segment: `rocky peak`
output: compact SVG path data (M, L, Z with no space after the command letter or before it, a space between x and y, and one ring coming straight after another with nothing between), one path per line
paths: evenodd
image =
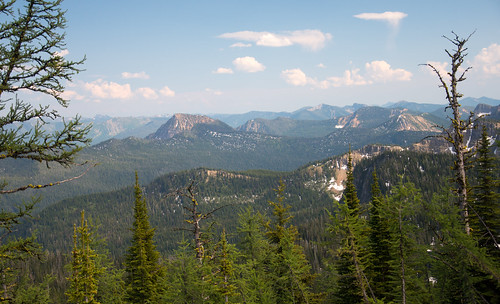
M219 121L206 116L201 115L183 114L178 113L174 115L154 133L148 136L148 138L165 139L171 138L177 134L192 130L196 125L203 124L216 124L220 123Z

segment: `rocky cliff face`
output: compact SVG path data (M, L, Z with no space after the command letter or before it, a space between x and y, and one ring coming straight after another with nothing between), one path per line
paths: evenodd
M218 120L213 119L207 116L200 115L184 114L174 114L172 118L170 119L164 124L154 133L148 136L147 138L152 139L169 139L173 137L178 134L193 130L196 126L203 125L207 125L230 130L230 127L226 125Z

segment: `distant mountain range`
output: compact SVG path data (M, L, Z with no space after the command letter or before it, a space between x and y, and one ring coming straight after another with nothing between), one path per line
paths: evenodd
M428 113L422 113L412 109L397 107L389 108L366 106L349 107L353 112L345 116L323 120L298 120L284 117L272 119L253 119L237 129L220 120L203 115L177 114L169 118L146 119L129 121L104 117L97 118L94 125L105 125L119 136L139 130L144 133L141 137L132 136L121 139L113 138L83 149L79 154L79 161L99 164L77 182L58 186L56 191L43 189L35 193L44 195L41 207L49 205L59 200L77 195L114 190L133 183L133 172L137 170L145 183L163 174L200 167L234 170L249 170L262 169L278 171L290 171L310 162L345 153L349 148L358 149L369 144L396 145L424 151L443 152L448 150L448 145L437 139L423 141L427 136L436 135L442 130L434 125L448 126L448 121ZM69 170L56 166L48 171L40 164L20 161L16 162L6 160L0 163L0 172L8 174L11 187L33 182L41 184L71 177L83 170L78 167ZM498 137L499 106L480 104L474 109L478 113L491 113L486 119L493 121L487 125L494 140ZM18 195L12 195L4 198L7 206L32 196L32 190ZM333 113L327 105L303 110L312 113ZM467 134L471 147L479 136L478 130Z

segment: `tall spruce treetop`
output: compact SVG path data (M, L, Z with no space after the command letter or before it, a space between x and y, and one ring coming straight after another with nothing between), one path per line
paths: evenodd
M345 189L343 193L343 199L349 209L350 215L360 215L361 210L360 209L360 201L357 195L357 191L354 182L353 170L352 157L350 149L349 150L348 157L347 172L346 185Z
M135 173L136 180L134 188L135 192L134 215L132 244L129 248L125 263L126 277L126 299L131 303L154 303L158 293L159 281L162 275L162 269L159 263L160 254L157 250L153 240L155 229L150 226L146 203L139 184L137 172Z
M389 281L390 263L392 259L390 251L391 245L391 236L387 219L384 215L385 200L380 190L378 178L376 173L376 169L373 170L373 180L371 188L371 198L369 212L369 251L370 255L369 262L369 273L372 280L372 287L377 298L390 300L390 293L392 286Z

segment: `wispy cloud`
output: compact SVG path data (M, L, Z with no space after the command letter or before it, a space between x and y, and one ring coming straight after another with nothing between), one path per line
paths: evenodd
M365 64L365 70L364 74L360 74L360 69L345 70L342 76L333 76L321 81L308 76L301 69L292 69L282 71L281 75L285 80L288 83L295 86L304 86L308 85L312 87L324 89L332 87L358 86L376 83L398 81L411 81L412 73L403 69L393 69L386 61L373 61Z
M265 70L265 66L261 63L257 61L254 57L247 56L245 57L240 57L233 60L233 64L237 70L238 70L249 73L253 73L263 71Z
M250 47L253 45L249 43L245 44L246 43L237 42L239 43L235 43L229 46L233 48L237 47L241 48Z
M212 73L217 74L233 74L233 70L231 68L227 68L219 67L218 69L212 72Z
M363 13L355 15L354 16L354 17L365 20L374 20L386 22L392 27L396 29L398 28L401 20L408 16L406 13L400 12L392 12L386 11L388 12L380 13Z
M134 73L126 72L122 72L121 75L123 79L148 79L151 77L143 71L141 72Z
M232 39L250 42L254 42L257 46L276 47L284 47L294 45L300 45L305 48L315 51L323 48L328 40L331 40L332 36L328 33L324 33L319 30L298 30L296 31L288 31L279 33L265 32L244 31L225 33L218 36L219 38ZM242 43L240 44L233 44L234 47L236 45L241 46L248 46Z

